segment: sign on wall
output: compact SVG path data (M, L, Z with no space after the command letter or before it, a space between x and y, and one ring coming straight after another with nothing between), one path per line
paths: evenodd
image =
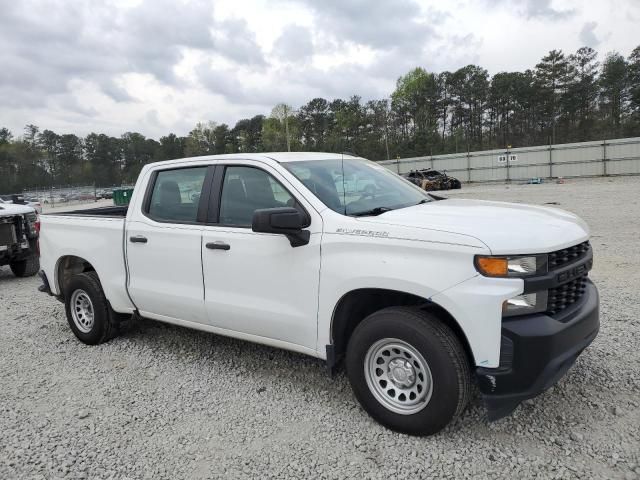
M509 163L517 161L517 154L511 154L507 155L502 155L498 156L498 162L501 163L505 163L507 162L507 158L508 156Z

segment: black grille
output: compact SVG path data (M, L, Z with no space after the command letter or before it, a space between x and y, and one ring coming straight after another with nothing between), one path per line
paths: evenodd
M590 250L590 245L588 241L560 250L548 254L548 266L549 270L555 269L571 262L584 256Z
M586 289L587 275L585 275L555 288L549 289L548 294L547 312L552 315L558 313L577 301L582 297Z

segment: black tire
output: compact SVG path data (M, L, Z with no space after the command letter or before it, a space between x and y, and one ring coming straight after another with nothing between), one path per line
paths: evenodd
M461 414L468 403L471 390L471 377L469 363L462 344L453 331L433 314L418 309L406 307L392 307L381 310L370 315L357 326L348 343L346 359L346 371L354 393L361 405L375 420L393 430L412 435L431 435L437 433ZM415 413L396 413L379 401L369 386L365 375L367 352L384 339L397 339L407 344L418 352L426 362L432 379L432 390L425 407Z
M90 271L74 275L70 280L65 291L65 307L67 319L70 327L77 338L85 344L94 345L106 342L116 336L118 332L118 326L117 315L111 309L102 289L100 282L97 275L94 271ZM87 331L82 331L76 323L74 316L73 310L75 306L71 304L74 297L74 292L84 292L88 297L92 306L93 320Z
M17 277L26 277L35 275L40 269L39 257L36 254L23 260L10 263L10 267L13 273Z

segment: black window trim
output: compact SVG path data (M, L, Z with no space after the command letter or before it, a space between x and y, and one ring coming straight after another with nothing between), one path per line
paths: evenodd
M311 226L311 216L308 211L296 195L292 194L290 190L277 178L270 172L260 166L234 162L231 164L217 164L219 168L216 170L213 181L211 197L208 208L208 212L207 221L204 225L210 226L232 228L252 229L252 225L234 225L219 223L222 191L226 171L228 167L237 167L254 168L262 171L273 178L295 201L296 205L298 205L306 217L302 228L307 228Z
M146 189L141 211L144 216L155 222L167 224L186 225L204 225L208 214L209 200L211 193L214 174L216 169L216 165L190 165L171 168L153 170ZM206 172L198 205L196 221L182 221L162 219L155 217L149 213L152 195L159 173L164 172L188 169L194 169L196 168L206 168Z

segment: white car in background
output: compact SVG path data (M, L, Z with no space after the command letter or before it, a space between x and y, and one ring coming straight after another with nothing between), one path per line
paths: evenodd
M18 204L22 204L30 207L34 209L35 209L38 214L42 214L42 204L40 201L36 200L24 200L23 203L17 203ZM12 204L16 202L14 202L10 200L4 200L0 197L0 204Z

